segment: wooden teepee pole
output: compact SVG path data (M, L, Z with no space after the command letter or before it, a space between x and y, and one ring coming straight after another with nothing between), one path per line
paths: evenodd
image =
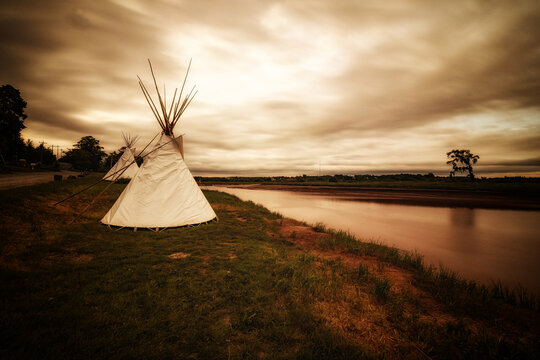
M188 101L188 100L192 94L195 88L195 86L193 86L193 87L189 93L184 99L178 111L173 120L174 124L176 124L184 110Z
M170 118L171 112L173 108L174 104L175 106L175 101L177 92L177 88L176 88L174 93L173 98L171 102L171 104L167 117Z
M138 77L141 89L153 113L164 132L168 135L173 136L173 130L181 116L196 94L195 85L184 99L182 97L191 66L192 60L191 58L178 96L177 98L177 87L167 112L166 91L165 84L163 90L164 96L161 95L150 59L148 61L159 103L160 111L154 102L148 90L142 81L140 77Z
M181 89L179 97L179 99L178 104L181 100L182 96L184 87L187 80L187 79L190 69L192 61L192 59L190 59L183 83ZM174 117L176 117L176 109L175 112Z
M185 110L189 105L197 93L198 91L199 90L195 91L189 100L189 102L187 96L181 108L178 113L177 117L174 122L174 126L178 122L182 115ZM191 93L190 94L191 96Z
M149 58L148 60L149 64L154 83L155 87L158 97L163 115L163 119L165 123L166 127L166 133L167 135L171 135L171 130L169 120L167 117L167 112L160 93L159 90L153 69Z
M141 79L139 77L139 84L146 99L156 119L164 131L165 129L165 125L161 119L161 118L157 109L151 98L149 93Z

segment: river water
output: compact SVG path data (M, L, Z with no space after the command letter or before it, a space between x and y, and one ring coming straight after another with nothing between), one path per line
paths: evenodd
M415 251L423 255L426 263L438 266L442 265L469 279L475 280L488 284L498 279L510 287L521 285L540 295L540 211L497 210L400 205L350 200L321 195L277 190L246 189L215 186L210 186L206 189L223 191L237 196L243 200L250 200L289 217L312 224L321 222L329 227L349 231L361 239L372 240L404 250Z

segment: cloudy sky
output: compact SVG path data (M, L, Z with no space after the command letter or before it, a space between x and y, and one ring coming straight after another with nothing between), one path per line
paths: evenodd
M122 146L121 130L141 135L140 149L160 130L137 84L137 74L149 84L150 75L146 58L151 58L159 82L166 85L169 93L182 82L189 60L193 59L188 85L197 85L199 91L174 133L185 134L186 161L196 175L248 175L340 173L430 172L447 173L445 153L454 148L466 148L479 155L478 173L485 176L511 174L540 176L540 3L535 1L194 1L83 0L79 1L3 1L0 10L0 83L16 86L28 104L23 137L67 149L83 136L91 135L99 139L108 152Z

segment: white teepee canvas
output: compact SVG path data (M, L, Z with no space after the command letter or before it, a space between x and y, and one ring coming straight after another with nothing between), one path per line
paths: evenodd
M115 181L120 178L129 179L133 178L139 169L134 156L135 152L135 148L133 146L137 139L137 136L133 137L129 135L122 133L125 143L125 149L120 158L107 173L103 178L104 180Z
M172 138L163 134L155 146L154 151L146 157L137 174L129 183L108 213L102 218L101 223L117 226L128 227L155 228L172 227L203 223L215 219L216 215L203 194L181 156L179 149Z
M129 179L133 178L137 172L139 168L135 160L134 156L135 148L126 148L120 158L115 164L103 178L104 180L115 181L120 178Z
M175 138L173 131L174 126L177 122L194 95L192 90L181 103L182 89L176 102L176 91L168 111L157 87L154 76L161 112L155 105L141 80L140 81L141 88L155 116L163 131L160 138L152 150L147 154L143 163L135 175L112 207L100 222L108 225L138 228L156 228L173 227L198 224L210 221L217 218L215 213L197 184L183 159L182 137Z

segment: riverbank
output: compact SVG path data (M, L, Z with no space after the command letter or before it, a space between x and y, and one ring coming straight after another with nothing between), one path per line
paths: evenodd
M437 271L422 264L421 257L369 242L359 242L348 234L287 219L262 207L227 194L209 190L205 193L219 217L219 222L197 227L170 229L160 232L123 230L113 231L98 223L126 184L114 184L96 204L73 224L69 222L103 188L99 186L55 208L54 202L96 180L96 174L54 188L51 183L0 192L0 230L2 234L0 265L2 294L0 355L4 358L73 358L146 357L163 358L326 358L487 358L500 357L533 358L539 355L540 318L537 300L525 291L512 292L500 286L489 288L461 280L448 271Z
M289 191L293 192L326 196L353 201L362 201L393 204L443 207L457 207L491 209L536 210L540 210L540 197L535 195L498 193L490 191L441 189L418 189L350 186L305 185L239 184L221 184L220 186L249 189Z

